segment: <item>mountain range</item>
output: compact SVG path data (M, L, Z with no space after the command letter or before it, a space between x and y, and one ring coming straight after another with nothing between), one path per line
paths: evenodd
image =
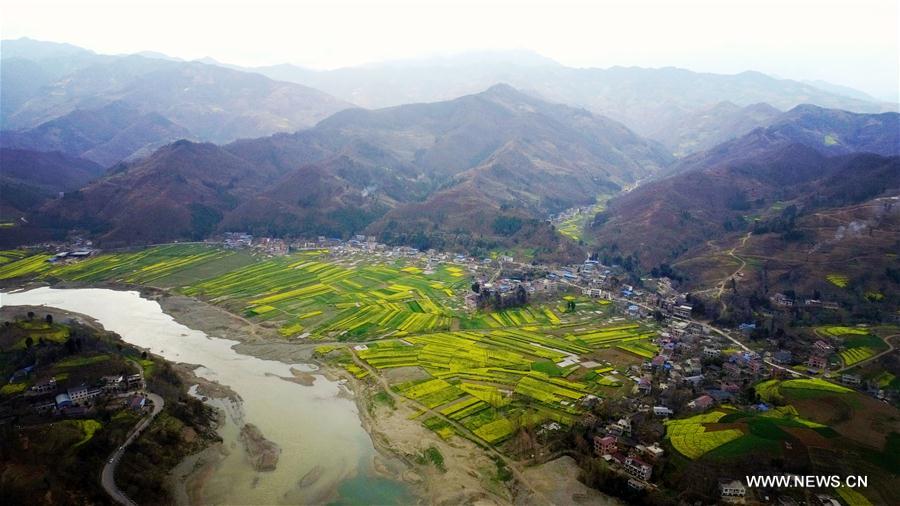
M704 137L721 133L714 122L707 128L693 120L699 115L708 114L725 101L742 108L764 103L781 111L805 104L865 113L897 111L897 104L881 103L859 92L838 86L774 78L758 72L745 72L734 75L700 73L672 67L651 69L637 67L571 68L528 51L498 51L469 53L448 57L383 63L325 71L316 71L286 64L245 69L276 79L308 85L364 107L385 107L404 103L440 101L479 91L501 81L545 100L581 107L621 122L640 135L662 142L673 152L695 152L713 146L708 143L677 142L682 137L696 135ZM757 122L763 117L751 110L746 114L757 121L733 121L730 125L746 127L728 132L739 136L764 123Z
M882 271L896 261L891 255L900 245L897 208L893 204L900 192L900 117L897 113L857 114L801 105L779 116L771 125L678 161L661 177L615 199L593 221L589 235L606 255L629 259L646 272L654 268L669 272L672 265L695 287L710 286L735 273L743 254L752 255L756 262L748 271L765 268L772 276L753 285L773 289L799 285L798 280L815 278L808 293L836 288L825 281L828 270ZM856 236L838 231L860 228L866 229L866 237L856 239L856 248L833 248L837 235ZM866 263L853 265L862 251L867 253ZM797 275L797 268L806 271L807 275Z
M898 173L900 126L895 104L879 103L864 94L826 83L789 81L751 72L734 75L703 74L675 68L573 69L526 51L472 54L316 72L289 65L247 69L210 60L188 62L151 52L129 55L100 55L74 46L21 39L2 42L1 219L17 226L0 228L0 242L11 245L62 236L79 229L107 247L201 238L227 231L246 231L259 235L298 236L371 234L386 242L483 254L501 249L540 259L579 260L592 251L630 267L636 276L653 270L668 273L691 289L723 292L729 278L742 277L742 289L758 293L798 286L812 294L830 290L823 271L853 271L858 301L868 290L899 297L898 287L870 286L866 269L896 269ZM556 232L547 217L571 208L592 206L599 195L616 195L592 221L579 245Z
M497 85L484 92L445 102L407 105L377 110L351 109L336 114L311 129L217 146L181 141L162 148L147 158L114 166L109 175L62 199L51 202L39 213L47 226L53 223L93 229L106 244L162 241L204 235L214 231L245 230L260 234L295 235L345 235L362 232L374 233L388 241L430 246L481 248L529 243L554 252L562 242L543 219L550 213L593 202L597 194L624 186L659 172L674 159L660 145L637 136L621 124L580 109L544 102L505 85Z
M90 130L90 111L101 111L111 103L120 102L141 114L158 114L202 141L226 142L245 137L257 137L277 132L290 132L313 125L320 120L351 105L319 91L299 84L274 81L256 73L242 72L218 66L133 55L117 56L101 55L69 45L20 39L1 41L0 94L3 98L0 122L3 130L29 130L80 110L79 118L87 117L88 122L81 130Z

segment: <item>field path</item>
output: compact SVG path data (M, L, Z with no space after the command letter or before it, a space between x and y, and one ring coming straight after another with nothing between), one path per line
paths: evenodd
M890 339L900 336L900 334L892 334L881 339L888 345L888 349L848 366L847 365L832 372L839 373L857 367L881 357L896 350L896 348L890 341Z
M741 240L740 245L734 247L727 252L728 255L737 260L740 264L737 270L723 278L718 285L715 297L720 300L727 284L729 280L732 280L741 273L746 266L747 262L742 258L734 253L739 248L743 248L753 233L749 231ZM724 313L727 309L727 304L722 300L722 310Z

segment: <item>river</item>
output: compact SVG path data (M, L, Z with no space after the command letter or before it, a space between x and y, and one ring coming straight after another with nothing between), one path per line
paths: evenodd
M210 404L226 408L226 421L219 429L227 454L216 467L202 491L203 502L213 504L295 504L324 503L347 504L404 504L415 501L408 489L399 482L377 476L373 464L376 454L371 438L362 426L357 408L345 386L316 373L313 364L288 364L237 353L233 348L237 341L218 338L184 326L165 313L157 302L142 298L138 292L103 289L57 289L42 287L26 291L0 293L0 306L27 305L44 305L90 316L129 343L147 350L170 361L202 365L195 372L198 376L230 387L242 400L239 406L231 407L221 400L210 400ZM251 467L237 438L242 423L254 423L266 437L282 449L276 470L258 473ZM291 367L315 374L314 385L304 386L281 378L292 376Z

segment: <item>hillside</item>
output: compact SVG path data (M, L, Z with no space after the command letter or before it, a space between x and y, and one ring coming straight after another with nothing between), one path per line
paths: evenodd
M102 175L104 169L91 161L70 156L57 152L39 152L26 150L2 148L0 152L0 165L3 169L0 173L0 193L3 197L0 203L0 218L4 221L16 219L34 210L48 199L57 197L58 193L76 190Z
M872 287L862 278L877 279L886 268L895 268L895 257L889 255L899 246L894 201L900 193L900 167L896 131L897 114L859 115L802 106L783 115L775 124L681 161L672 168L674 175L655 181L611 201L607 210L596 217L591 232L607 256L633 257L645 271L669 263L686 279L687 285L721 297L726 283L731 287L730 277L739 274L746 294L795 287L814 292L828 292L826 278L829 271L850 271L859 282L858 301L868 289L898 293L897 287ZM837 142L823 142L827 136ZM870 149L882 154L864 153Z
M148 243L161 242L173 239L198 239L211 232L222 218L222 214L253 191L262 189L266 174L257 170L245 160L236 157L221 148L209 143L199 144L186 141L178 141L159 150L150 157L132 164L121 164L111 169L110 174L78 191L66 194L64 198L51 202L32 217L35 223L47 229L85 229L106 238L117 244Z
M73 47L21 39L2 41L3 75L0 87L3 97L2 128L6 130L27 130L80 109L97 109L118 100L142 114L156 113L188 130L190 136L206 141L227 142L240 138L268 135L277 132L288 132L311 126L320 120L351 105L322 92L294 83L277 82L260 75L196 62L185 62L133 55L127 56L100 55Z
M681 119L679 123L668 129L659 132L655 137L677 156L685 156L692 153L708 150L722 143L741 136L759 127L767 127L781 115L781 111L765 103L754 104L742 107L726 100L709 108L699 110Z
M44 209L45 225L89 225L109 241L124 243L191 237L215 230L248 230L257 233L346 235L368 230L390 240L408 242L414 234L420 247L440 243L449 246L472 244L483 236L482 244L509 243L510 228L479 225L464 215L482 212L492 220L500 209L506 217L541 223L548 213L593 201L599 193L657 173L672 160L661 146L638 137L619 123L573 108L547 103L502 85L474 95L435 104L417 104L372 111L353 109L336 114L308 131L237 142L221 147L180 142L166 147L145 160L121 165L112 175L85 188L77 196ZM422 206L441 219L405 220L389 227L390 218L410 211ZM541 242L557 248L559 240L548 226L533 227L547 237ZM209 229L196 227L191 221L201 220ZM464 193L465 199L449 198Z
M802 104L781 115L764 128L758 128L745 135L714 147L706 151L689 156L672 166L672 172L676 173L707 168L712 166L739 163L791 144L802 144L822 154L831 156L860 152L868 152L887 156L900 155L900 113L860 114Z
M121 101L117 101L99 108L87 110L79 109L26 131L5 131L0 134L0 143L3 147L44 151L58 151L90 160L107 167L130 157L148 154L160 146L179 139L191 137L190 131L154 112L142 113Z

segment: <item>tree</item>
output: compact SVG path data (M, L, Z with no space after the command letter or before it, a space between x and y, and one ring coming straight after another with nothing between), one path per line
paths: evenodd
M27 313L27 317L29 321L33 320L35 313L32 311L28 311Z
M479 284L476 280L471 286L471 289L473 293L479 294L481 289L480 282Z
M32 347L34 342L32 337L30 336L28 336L25 341L25 343L26 349L30 349Z
M141 354L141 358L146 360L148 356L147 352L145 351L144 350Z
M516 294L516 301L518 305L522 306L526 304L527 300L527 293L523 285L517 285Z
M45 320L47 324L52 324L53 322L53 317L50 313L45 316Z

